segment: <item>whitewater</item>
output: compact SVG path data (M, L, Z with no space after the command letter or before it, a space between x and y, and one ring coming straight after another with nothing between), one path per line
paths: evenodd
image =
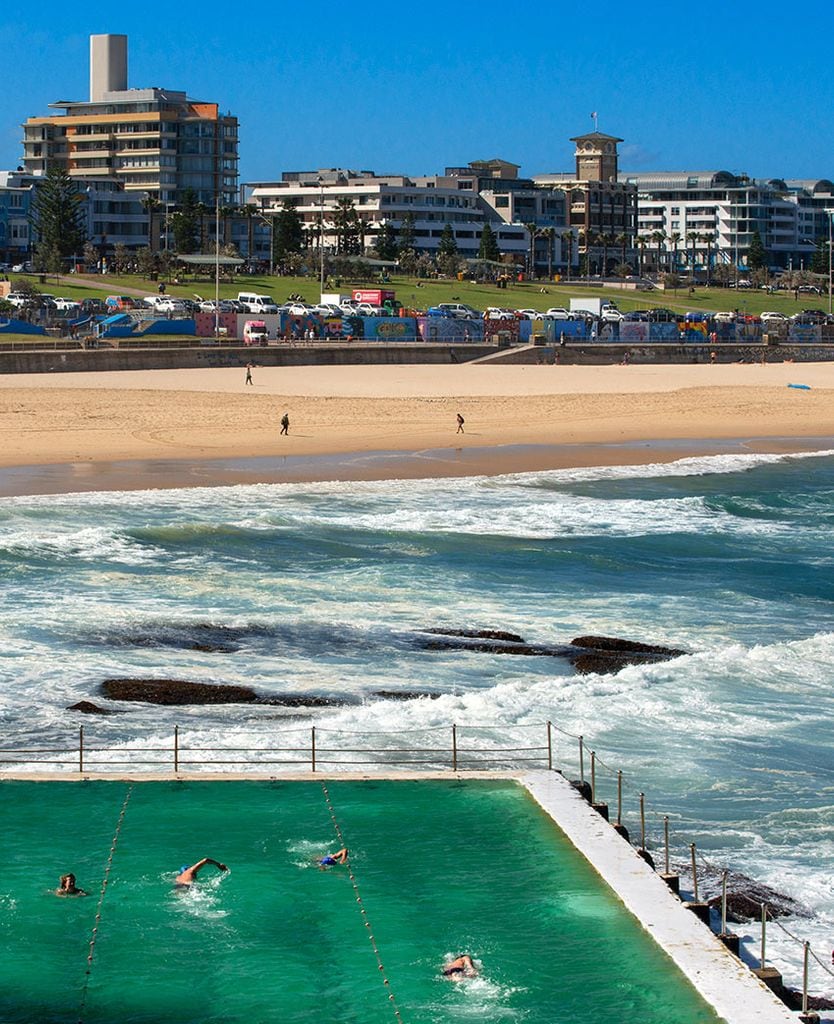
M395 746L407 735L445 749L452 721L467 730L468 745L523 745L553 722L556 764L576 777L579 733L601 758L600 789L611 804L615 769L624 773L628 823L634 836L637 793L645 791L651 844L658 855L663 816L668 814L680 864L694 841L705 863L742 872L798 899L810 916L783 921L828 963L834 934L834 757L832 740L834 452L788 456L742 454L686 459L675 463L457 479L266 485L0 498L0 717L7 751L74 744L79 726L122 760L140 746L169 746L175 724L194 746L260 747L313 726L330 736L374 735L375 744ZM418 637L433 628L503 630L536 644L562 644L581 634L618 636L684 649L684 657L607 674L580 675L563 659L427 649ZM172 707L109 703L99 691L106 678L167 678L248 686L265 697L291 693L299 706L243 705ZM769 955L793 985L801 983L801 948L773 926L768 935ZM96 719L65 710L80 699L125 711ZM813 966L811 991L834 996L834 977ZM756 925L737 925L754 950L759 939Z

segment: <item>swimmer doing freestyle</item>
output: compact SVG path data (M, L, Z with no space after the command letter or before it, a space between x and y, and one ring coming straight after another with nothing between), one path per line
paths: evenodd
M444 964L442 970L443 976L455 981L459 981L465 978L474 977L479 973L470 955L468 954L463 954Z
M319 860L319 867L323 869L327 867L346 863L348 858L348 852L347 848L343 848L333 854L327 854Z
M207 864L212 864L218 868L222 873L228 870L226 865L210 858L204 858L190 866L183 866L175 879L175 886L179 888L188 888L196 881L196 877L199 871Z

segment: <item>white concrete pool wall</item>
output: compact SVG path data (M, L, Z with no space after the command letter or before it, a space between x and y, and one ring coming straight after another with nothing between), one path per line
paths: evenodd
M524 772L478 771L432 773L403 770L383 772L274 772L268 773L217 772L165 773L135 772L103 773L28 772L0 774L0 781L121 781L144 782L177 781L327 781L484 779L498 781L512 780L522 785L620 899L647 932L668 955L703 998L727 1024L796 1024L800 1017L788 1009L670 890L664 881L559 772L541 770Z

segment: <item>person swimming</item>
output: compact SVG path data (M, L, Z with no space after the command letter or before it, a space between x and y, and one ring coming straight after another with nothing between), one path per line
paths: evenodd
M74 896L84 896L89 895L88 892L76 886L76 876L71 872L61 876L59 882L59 888L55 890L55 895L63 897Z
M204 858L190 866L183 866L175 879L175 885L179 888L189 888L196 880L198 872L207 864L212 864L218 868L222 873L228 870L226 865L210 858Z
M462 954L443 965L442 972L443 976L456 981L476 976L478 972L470 954Z
M327 854L319 860L319 866L322 868L346 863L348 858L348 848L343 848L333 854Z

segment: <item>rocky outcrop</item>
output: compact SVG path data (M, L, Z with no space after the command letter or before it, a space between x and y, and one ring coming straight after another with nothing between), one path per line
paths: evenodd
M85 714L106 715L120 714L125 712L117 709L109 709L101 707L92 702L86 700L82 700L68 707L67 710L80 712Z
M135 701L161 705L252 703L259 700L255 691L247 687L222 684L208 684L182 680L166 679L140 679L116 678L104 680L101 686L102 694L112 700Z
M729 872L727 882L727 919L737 923L761 920L761 904L767 903L769 917L776 918L787 916L810 917L812 911L796 899L738 872ZM722 873L718 868L704 870L698 874L699 887L707 898L707 902L720 910L721 902Z
M684 650L618 638L591 635L575 637L570 643L574 647L590 649L596 652L629 653L653 656L659 659L677 657L687 654Z
M440 698L441 694L424 691L402 690L404 691L377 690L372 692L371 696L380 699L403 701L415 700L423 698L434 699Z
M501 641L519 643L524 644L524 638L516 634L498 630L471 630L457 629L431 628L424 632L437 635L475 639L480 639Z

